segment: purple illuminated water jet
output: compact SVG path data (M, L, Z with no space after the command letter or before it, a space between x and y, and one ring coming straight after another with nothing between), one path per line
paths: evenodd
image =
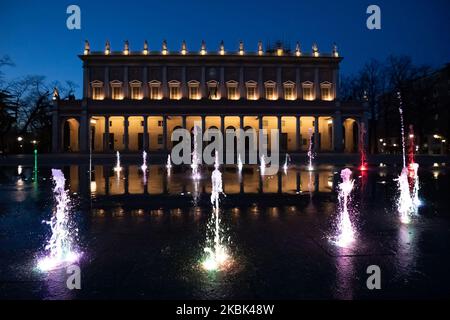
M45 248L47 255L39 260L37 267L43 271L47 271L63 267L69 264L76 262L81 255L75 251L73 239L77 230L71 227L70 215L69 210L70 200L67 189L65 191L65 177L61 170L52 169L53 180L55 184L54 193L56 204L51 221L44 221L50 226L52 234Z

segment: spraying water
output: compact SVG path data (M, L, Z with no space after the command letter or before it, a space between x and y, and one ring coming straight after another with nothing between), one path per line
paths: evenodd
M363 123L361 123L359 133L359 143L360 163L360 170L362 171L366 171L367 169L367 160L365 146L365 137L367 130L366 132L365 124Z
M238 169L241 174L243 168L243 164L241 159L241 155L239 153L238 156Z
M399 101L399 110L401 126L401 133L402 145L403 163L403 167L406 167L406 163L405 146L405 132L404 127L403 108L403 104L401 94L399 90L397 93L397 94Z
M411 215L414 211L414 205L412 197L411 197L409 181L408 180L408 170L405 166L402 170L401 174L397 180L398 184L399 196L397 200L397 208L400 215L400 221L405 224L411 223L410 222Z
M195 180L199 180L201 177L199 171L199 163L198 150L197 141L198 127L196 126L194 126L194 149L192 155L192 161L191 165L192 171L192 178Z
M68 193L65 189L65 177L61 170L52 169L53 180L55 184L54 190L54 195L56 203L56 207L51 220L46 222L51 228L52 234L45 248L47 252L47 256L39 260L38 264L38 268L43 271L49 271L77 261L80 255L74 250L73 237L73 232L78 231L71 228L69 212L70 199Z
M308 131L309 133L309 146L307 156L308 154L308 169L309 171L313 171L314 170L313 161L314 157L313 146L313 132L311 127Z
M287 174L287 173L289 166L290 158L289 154L286 153L285 162L283 166L284 173Z
M146 151L143 151L142 158L143 156L143 164L141 165L141 169L144 173L145 176L145 173L148 167L147 166L147 155Z
M211 178L212 182L211 203L213 207L213 214L208 228L212 229L213 238L208 240L209 244L204 250L207 256L202 264L203 268L209 271L219 270L229 260L229 256L221 234L219 213L220 209L219 203L220 199L220 194L223 194L222 179L222 175L219 169L219 160L218 153L216 150L215 166L214 164L215 169L212 174Z
M118 151L116 151L116 166L114 167L114 171L118 173L122 170L120 158L120 152Z
M260 173L261 175L265 175L266 163L264 155L261 155L260 160Z
M352 225L349 214L349 204L350 196L354 186L354 180L351 179L352 171L349 169L345 169L341 171L342 183L339 184L339 193L338 197L339 201L339 213L338 230L338 234L334 242L337 246L342 247L348 247L355 239L355 232Z
M408 158L408 167L410 182L410 188L412 191L411 197L416 210L415 211L416 213L419 206L421 206L421 202L419 198L419 192L420 188L418 171L419 167L419 164L415 162L415 137L414 132L413 125L409 125L409 135Z

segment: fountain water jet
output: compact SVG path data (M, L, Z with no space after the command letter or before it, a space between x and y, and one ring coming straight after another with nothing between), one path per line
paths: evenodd
M410 223L411 219L411 215L414 211L414 205L412 197L411 197L409 181L408 180L408 170L405 166L402 170L401 174L397 180L398 184L399 196L397 200L397 208L400 215L400 221L405 224Z
M243 166L242 159L241 161L241 156L242 155L238 154L238 168L239 172L242 172Z
M118 173L119 175L121 170L122 170L120 158L120 152L118 151L116 151L116 166L114 167L114 171Z
M220 270L230 258L229 256L221 234L220 221L219 215L220 209L219 203L220 199L220 194L223 194L222 179L222 175L219 169L220 166L219 161L218 152L216 151L214 170L211 177L212 182L211 203L213 207L213 214L209 224L209 228L212 229L213 237L212 239L208 239L209 244L204 250L207 255L206 259L202 263L203 269L210 271Z
M289 167L290 157L288 153L286 153L285 162L283 166L284 173L287 174L288 169Z
M81 255L75 251L73 241L74 234L77 230L72 228L69 213L70 198L66 189L65 191L65 177L61 170L52 169L52 174L55 185L54 190L54 194L56 202L56 206L51 220L45 222L51 227L52 235L44 249L48 252L47 256L39 260L37 267L44 272L63 267L68 264L76 262Z
M337 246L345 248L349 246L355 239L355 232L352 225L349 214L349 205L350 195L353 189L354 185L354 180L351 179L352 171L349 169L345 169L341 171L342 183L339 184L339 193L338 197L339 201L339 213L338 230L338 234L334 241Z
M196 126L194 126L194 134L193 132L194 138L194 149L192 155L192 161L191 165L192 171L192 178L195 180L199 180L201 177L199 171L199 163L198 150L197 141L198 127Z
M311 127L308 131L309 133L309 146L307 156L308 154L308 169L309 171L313 171L314 170L313 161L314 157L313 146L313 132Z
M360 171L366 171L367 169L367 159L365 147L365 139L366 131L365 124L363 123L361 123L359 133L359 143L360 163L360 168L359 166Z
M260 173L262 176L265 175L266 163L264 155L261 155L260 162Z
M145 176L145 173L148 167L147 166L147 155L146 151L143 151L142 158L143 156L143 164L141 165L141 169L144 173Z

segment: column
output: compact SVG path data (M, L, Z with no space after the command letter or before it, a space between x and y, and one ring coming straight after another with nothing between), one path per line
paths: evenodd
M165 115L163 115L163 149L166 153L167 149L167 116Z
M277 94L277 98L280 99L285 98L283 97L282 82L282 71L281 67L279 67L277 68L276 79L276 84Z
M258 128L259 126L258 135L258 144L257 157L259 162L259 152L262 151L258 149L261 147L263 147L261 144L261 139L263 132L263 115L260 115L259 117Z
M182 128L185 129L186 129L187 123L187 118L184 114L182 117Z
M342 118L341 113L340 111L336 111L333 119L333 123L334 143L334 151L337 152L343 152L343 137Z
M220 95L221 99L227 98L226 97L226 91L225 76L224 67L221 67L220 70Z
M258 85L259 97L257 98L261 99L264 98L264 91L263 74L263 68L261 67L259 67L258 72Z
M301 140L301 118L300 116L296 116L296 148L298 152L301 152L302 141Z
M296 68L296 89L297 99L302 99L301 81L300 76L300 68Z
M223 146L223 151L221 156L219 153L219 158L220 156L222 157L221 159L222 163L225 163L226 151L226 138L225 121L225 116L221 116L220 119L220 128L222 136Z
M128 131L129 123L128 116L125 116L124 123L124 146L125 152L128 152L129 148L129 129Z
M85 110L82 110L80 119L79 136L79 142L80 152L82 153L86 153L88 152L89 136L88 131L89 133L89 126L88 122L89 122L87 110L87 105L84 105L83 108ZM85 104L85 102L82 103Z
M163 98L168 98L168 90L167 73L167 68L168 67L164 66L162 68L162 90Z
M338 68L334 68L336 69L333 69L333 87L334 99L337 100L339 99L339 73Z
M206 81L206 69L207 68L203 67L201 69L201 73L200 90L201 98L205 98L206 94L206 89L205 85Z
M186 70L186 66L182 67L181 84L181 90L182 98L187 98L188 96L187 87Z
M90 83L89 74L89 70L86 65L83 65L83 98L87 98L90 97ZM109 85L108 83L107 85ZM105 80L106 82L106 79Z
M124 80L123 89L124 97L125 99L129 98L129 86L128 71L128 67L124 67Z
M284 152L288 151L283 148L285 147L280 145L281 141L282 131L282 118L281 116L277 116L277 125L279 132L279 152Z
M148 75L148 67L143 67L143 97L144 99L148 99L149 97L149 92Z
M109 148L109 127L110 129L109 122L109 116L105 116L104 134L103 141L103 151L106 152L110 151Z
M109 71L109 67L105 67L104 82L104 97L105 99L109 99L111 97L110 92L110 88Z
M148 116L144 116L143 131L143 150L146 151L147 151L149 147L149 143L148 126Z
M314 152L318 152L319 150L319 118L320 117L316 116L314 118Z
M319 74L319 69L317 68L315 68L314 73L314 82L315 96L315 100L320 100L320 91Z
M245 97L245 91L244 74L244 68L241 66L239 70L239 89L240 99L246 98Z

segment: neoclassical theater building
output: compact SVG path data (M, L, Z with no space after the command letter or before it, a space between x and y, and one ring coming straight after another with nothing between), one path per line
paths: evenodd
M83 55L79 56L83 63L83 99L60 100L56 93L53 114L53 152L97 153L146 151L151 152L168 152L173 145L171 134L177 127L192 130L194 123L200 123L203 130L213 128L223 131L231 129L280 129L280 150L296 153L307 152L311 133L313 137L315 151L324 153L339 152L353 153L358 150L358 130L364 122L367 129L367 112L362 104L339 101L339 65L342 60L335 45L330 54L323 54L314 44L310 53L302 52L299 43L294 50L278 46L268 49L259 42L255 52L248 52L241 41L236 47L236 51L230 52L220 43L217 51L209 51L204 41L199 50L189 51L184 41L178 51L170 51L165 40L159 50L150 50L146 40L140 51L131 51L127 40L122 51L112 51L108 41L103 51L93 52L86 41Z

